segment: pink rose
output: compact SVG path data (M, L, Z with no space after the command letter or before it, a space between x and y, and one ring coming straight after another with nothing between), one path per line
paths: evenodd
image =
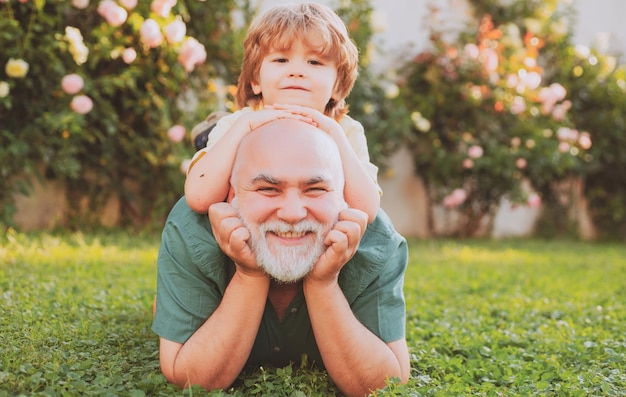
M61 82L61 86L64 92L68 94L72 95L76 94L81 91L84 86L84 82L83 78L79 75L75 74L69 74L64 76Z
M523 97L519 96L516 96L513 100L513 101L511 105L510 110L512 114L519 114L525 111L526 109L526 104Z
M138 0L119 0L120 3L125 9L130 10L134 9L136 6L138 2Z
M166 17L169 16L172 7L176 4L176 0L153 0L151 4L151 10L156 14L162 17Z
M71 2L72 6L78 9L83 9L87 8L90 2L90 0L72 0Z
M473 160L468 158L467 158L463 160L462 163L463 168L468 169L469 169L473 168L474 164Z
M137 56L137 51L133 48L125 48L123 52L122 53L122 57L123 61L127 64L131 64L135 60Z
M523 158L518 158L515 163L517 168L521 169L525 169L527 166L527 160Z
M461 188L457 188L450 194L443 198L443 205L448 208L456 207L464 203L467 198L467 192Z
M564 153L570 152L569 151L571 147L570 144L567 142L564 141L559 143L558 148L559 152Z
M186 131L183 125L174 125L168 130L167 134L170 141L175 142L175 143L180 142L184 139L186 135Z
M178 57L178 62L184 67L187 72L193 71L196 65L205 62L207 54L204 45L200 44L194 37L188 37L183 43L181 50Z
M97 10L98 14L104 18L111 26L115 27L119 26L125 22L128 16L128 14L126 10L118 5L115 1L111 0L102 0L98 6Z
M465 55L471 58L477 59L480 53L479 51L480 51L477 45L472 43L470 43L465 45L464 50Z
M140 29L140 35L142 42L146 45L151 48L156 48L161 44L163 40L163 36L161 32L158 24L155 20L151 19L146 19L142 25Z
M535 208L541 205L541 198L538 194L533 192L534 193L530 193L527 199L527 203L531 208Z
M93 101L88 96L84 95L76 95L72 100L70 104L70 108L77 113L81 114L85 114L91 111L93 107Z
M180 42L184 39L186 32L186 24L180 19L176 19L176 20L167 25L164 29L166 39L170 43L175 43Z
M182 161L180 165L180 170L183 174L187 174L187 172L191 163L191 159L186 159Z
M579 137L578 142L578 144L582 149L587 150L591 148L592 144L591 138L589 133L587 132L582 132Z
M473 159L477 159L481 157L482 157L483 153L484 153L483 148L477 145L472 145L468 150L468 156Z

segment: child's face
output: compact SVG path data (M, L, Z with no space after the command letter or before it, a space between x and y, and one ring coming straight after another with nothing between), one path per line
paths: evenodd
M334 88L337 77L337 65L332 59L324 59L315 51L300 40L296 40L288 50L272 50L263 58L257 82L251 84L255 94L262 93L264 105L281 104L291 104L309 107L323 112L328 102L334 95Z

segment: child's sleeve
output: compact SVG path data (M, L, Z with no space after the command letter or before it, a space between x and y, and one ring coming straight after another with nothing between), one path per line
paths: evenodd
M235 112L235 113L222 117L211 131L208 138L207 146L197 151L194 155L187 170L187 174L199 159L205 155L226 133L240 116L239 112Z
M382 196L382 190L378 184L377 178L378 172L378 167L371 162L370 159L365 132L363 126L357 121L345 115L339 122L351 146L364 167L369 176L372 178L377 185L379 193Z

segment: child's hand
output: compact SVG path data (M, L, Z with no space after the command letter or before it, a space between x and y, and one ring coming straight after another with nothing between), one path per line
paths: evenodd
M277 104L273 104L273 109L291 112L292 114L297 115L311 119L313 124L333 137L337 134L343 135L342 129L337 121L312 108L297 105Z
M278 109L271 106L267 106L264 108L257 111L248 112L243 115L234 123L232 128L239 128L248 132L252 131L272 121L279 119L293 119L316 125L313 119L309 116L300 112L296 112L285 109Z

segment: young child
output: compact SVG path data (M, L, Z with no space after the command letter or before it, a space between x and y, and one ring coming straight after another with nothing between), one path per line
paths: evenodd
M345 24L331 8L315 3L277 5L253 21L244 42L244 53L241 73L238 82L237 103L241 109L220 119L210 133L206 147L196 153L188 170L184 193L188 204L195 212L206 213L210 205L225 200L229 189L229 182L236 150L243 136L261 125L278 118L295 118L315 125L330 135L336 142L341 154L345 177L344 197L349 206L367 212L369 223L374 219L379 208L381 191L377 183L377 167L370 162L363 126L348 116L345 101L354 84L358 74L358 50L350 38Z

